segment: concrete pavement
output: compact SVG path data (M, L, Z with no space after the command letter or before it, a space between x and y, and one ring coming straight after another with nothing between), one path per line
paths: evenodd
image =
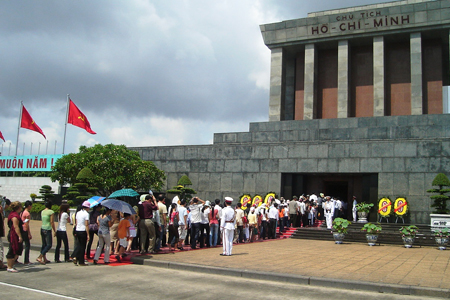
M450 297L450 251L440 251L433 247L415 247L408 249L401 246L384 245L370 247L362 243L345 243L341 245L337 245L329 241L287 239L238 245L233 248L233 257L223 257L219 255L222 251L221 247L182 252L177 252L173 254L158 254L151 256L138 256L133 258L132 262L175 269L180 269L253 278L287 281L313 285L328 286L416 295L426 295L444 297ZM32 243L36 245L40 225L38 221L32 221L34 239Z

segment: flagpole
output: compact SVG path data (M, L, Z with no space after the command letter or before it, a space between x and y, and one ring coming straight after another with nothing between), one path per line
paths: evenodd
M65 147L66 135L67 125L69 109L69 100L70 95L68 93L67 95L67 103L66 114L65 125L64 136L63 145L62 154L66 153L65 152Z
M20 115L19 118L17 134L17 139L16 143L15 156L17 156L18 146L19 136L19 132L22 118L23 102L21 101Z

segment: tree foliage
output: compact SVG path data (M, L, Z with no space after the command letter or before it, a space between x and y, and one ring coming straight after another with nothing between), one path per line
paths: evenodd
M187 175L183 175L179 180L177 184L179 184L166 192L179 195L180 200L181 199L185 199L189 200L193 196L191 195L198 193L193 189L188 186L193 184Z
M106 196L117 190L124 188L128 188L148 190L161 190L165 176L164 172L160 170L151 162L142 160L137 152L132 150L127 149L125 145L112 145L114 144L102 145L98 144L92 147L80 146L79 153L74 153L68 154L57 160L50 175L52 181L59 181L60 184L74 184L78 182L77 177L81 170L86 167L90 169L94 176L92 179L92 186L97 186L99 195Z
M36 198L39 198L45 200L43 201L51 200L54 196L54 191L53 191L51 186L47 185L42 185L39 191L39 192L41 195Z
M448 214L449 212L446 202L450 197L446 194L450 192L450 189L444 187L450 187L450 181L446 175L440 172L435 178L432 183L433 186L438 186L438 188L431 189L426 192L433 193L437 193L437 195L433 195L429 197L435 202L430 206L435 208L435 212L439 214Z

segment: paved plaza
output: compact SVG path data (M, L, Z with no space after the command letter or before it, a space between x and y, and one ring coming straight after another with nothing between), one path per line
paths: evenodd
M181 252L170 254L158 254L151 256L137 256L132 259L134 262L153 265L162 264L166 267L170 264L187 265L205 267L217 267L218 273L223 272L223 268L237 270L245 270L250 273L269 273L323 279L328 281L363 282L378 284L382 286L395 285L418 287L422 289L440 290L440 294L446 293L450 296L450 250L440 251L433 247L414 247L409 249L396 245L383 245L370 247L362 243L345 243L341 245L337 245L329 241L324 241L293 239L278 240L235 245L233 249L233 257L223 257L219 255L222 251L220 247ZM39 230L41 221L32 221L33 245L40 245L40 240ZM71 248L73 244L71 234L69 234ZM56 240L52 243L54 249Z

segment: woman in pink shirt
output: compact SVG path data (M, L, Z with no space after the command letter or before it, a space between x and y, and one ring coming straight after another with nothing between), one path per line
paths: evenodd
M30 211L32 207L32 202L29 200L27 200L24 205L24 209L22 213L21 214L21 219L23 223L23 228L24 234L22 235L23 241L25 245L24 250L24 264L27 265L32 265L29 260L30 248L30 240L32 239L30 227Z

